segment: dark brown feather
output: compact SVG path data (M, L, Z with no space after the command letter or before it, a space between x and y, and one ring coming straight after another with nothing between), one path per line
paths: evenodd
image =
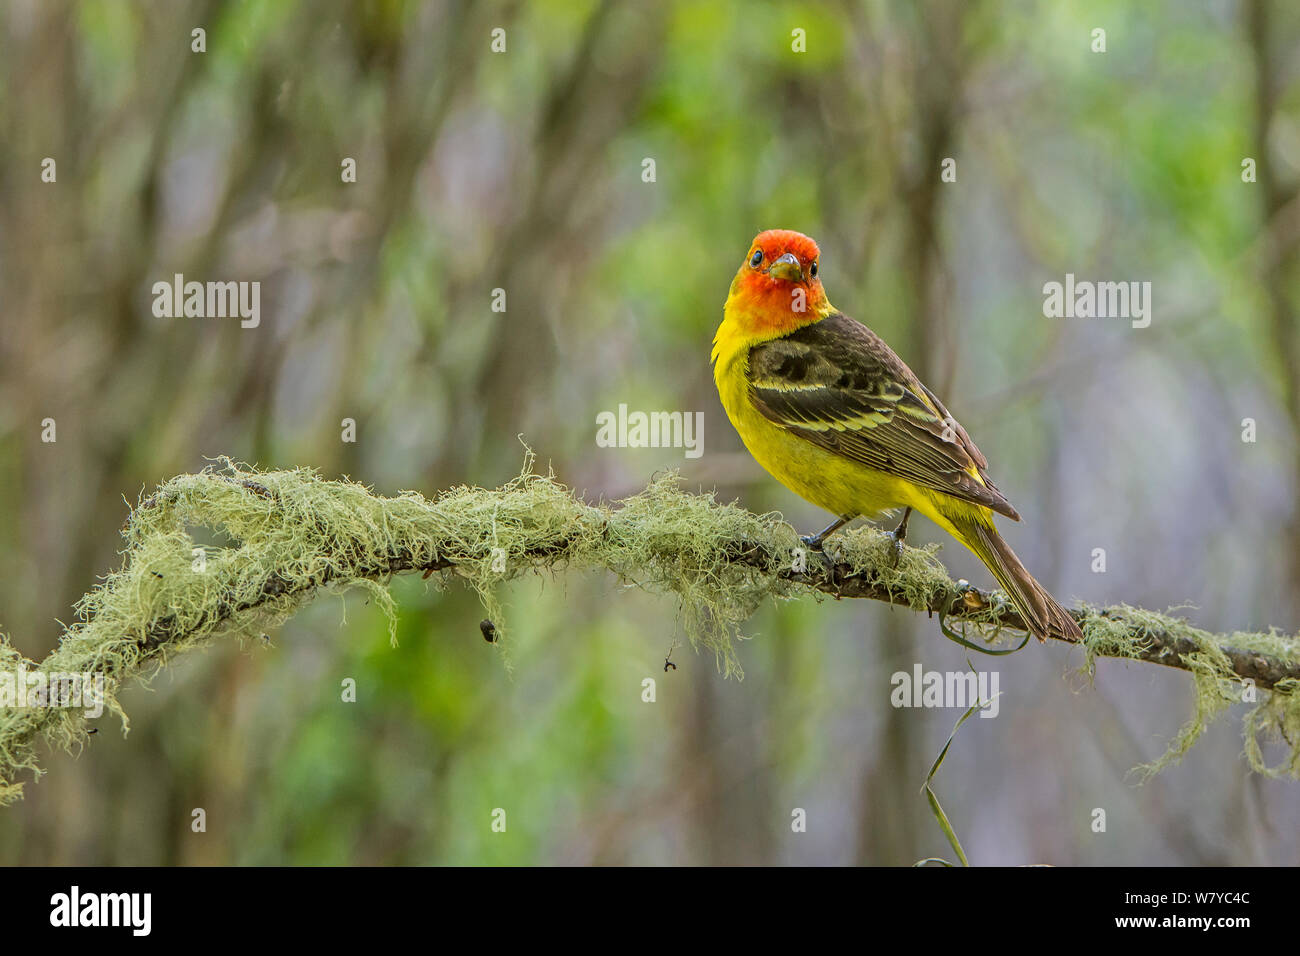
M768 419L820 447L867 466L993 510L1018 521L1019 515L986 475L987 461L962 427L885 342L867 327L838 312L791 333L749 350L749 398L756 409ZM974 467L984 484L968 473Z

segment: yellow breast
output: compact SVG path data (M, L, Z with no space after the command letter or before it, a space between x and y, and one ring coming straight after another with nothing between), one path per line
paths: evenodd
M837 515L863 515L869 517L906 506L918 507L914 487L898 478L850 461L809 442L770 421L754 408L748 397L748 353L753 344L725 316L715 339L713 355L715 380L724 409L748 450L759 463L781 483L805 499Z

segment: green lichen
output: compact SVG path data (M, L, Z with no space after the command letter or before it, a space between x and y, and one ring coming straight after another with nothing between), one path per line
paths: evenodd
M1300 640L1272 630L1265 632L1234 632L1223 636L1202 630L1175 616L1123 605L1102 609L1088 608L1084 620L1085 669L1091 676L1098 656L1144 660L1156 634L1161 636L1164 644L1186 645L1188 649L1176 654L1193 678L1193 712L1158 759L1134 769L1142 782L1182 759L1214 720L1221 716L1232 704L1255 701L1245 717L1245 752L1252 769L1266 776L1300 778L1300 700L1295 679L1282 679L1269 691L1249 686L1237 673L1227 652L1255 655L1293 664L1300 656ZM1276 766L1267 765L1260 740L1280 741L1286 745L1290 755Z
M497 490L458 486L431 499L412 491L385 498L352 481L327 481L308 468L261 472L225 460L197 474L174 477L133 509L124 530L123 564L78 603L78 621L66 629L58 648L39 665L24 659L0 634L0 669L103 674L107 706L128 726L116 694L128 678L149 679L176 654L216 639L255 637L282 622L320 591L363 587L387 616L395 640L396 610L386 585L393 574L428 568L440 572L435 580L460 579L478 594L508 656L510 630L496 596L502 582L540 571L607 570L629 585L678 597L685 632L729 675L741 675L735 647L745 621L766 601L823 595L811 576L794 573L802 548L795 531L776 514L757 515L707 495L685 494L675 473L662 474L642 493L612 505L580 502L551 475L533 474L531 453L521 475ZM1139 658L1153 633L1177 634L1190 642L1184 662L1197 688L1195 714L1150 773L1181 757L1215 716L1242 693L1223 648L1235 647L1294 663L1300 655L1295 639L1272 633L1215 636L1167 615L1125 607L1087 611L1084 622L1086 660L1090 670L1097 655ZM843 531L828 545L836 562L876 581L891 601L919 610L950 608L963 594L930 549L906 548L896 561L891 539L872 528ZM19 797L19 772L39 773L34 748L40 737L67 748L86 736L80 709L4 707L0 709L0 804ZM1295 744L1300 738L1300 694L1293 679L1265 693L1246 720L1248 759L1263 774L1300 776ZM993 643L1000 637L1001 597L961 613L965 630ZM1267 767L1259 741L1272 736L1290 744L1290 758ZM196 552L195 530L228 543Z

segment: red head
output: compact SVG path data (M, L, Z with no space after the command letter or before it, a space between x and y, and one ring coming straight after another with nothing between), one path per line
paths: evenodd
M790 230L767 230L755 237L733 282L728 302L728 311L736 309L750 314L752 321L774 330L786 325L793 329L824 316L831 308L819 277L819 249L815 241L806 235Z

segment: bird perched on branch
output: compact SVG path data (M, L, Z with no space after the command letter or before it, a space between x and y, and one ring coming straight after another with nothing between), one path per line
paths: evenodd
M826 537L857 516L875 517L902 509L904 517L892 536L901 545L912 510L924 514L975 553L996 577L1035 636L1082 640L1081 627L1029 573L996 530L994 512L1018 521L1020 516L988 476L986 458L947 409L878 335L830 305L819 276L819 248L811 238L791 230L768 230L755 237L733 281L712 351L716 385L730 420L757 461L787 487L838 517L818 535L803 538L810 547L820 551Z

